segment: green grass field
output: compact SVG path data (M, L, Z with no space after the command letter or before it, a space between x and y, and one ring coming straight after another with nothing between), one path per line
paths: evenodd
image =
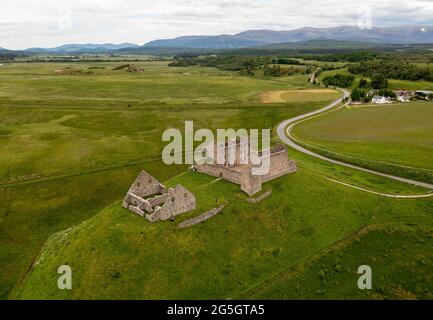
M374 190L398 194L418 194L426 191L392 181L321 162L290 150L290 157L296 160L300 171L265 185L265 189L273 188L273 195L258 205L249 204L238 186L198 174L186 173L186 166L164 166L160 158L162 148L161 135L166 128L183 128L184 120L193 120L197 128L275 128L280 121L321 107L335 98L334 94L319 98L304 96L301 102L296 95L288 95L282 103L262 104L260 98L264 92L312 88L304 75L266 79L242 77L235 73L200 67L168 68L166 62L139 62L145 71L137 74L111 70L120 63L28 63L8 64L0 67L0 262L0 298L110 299L205 298L234 298L247 296L278 275L304 264L363 227L380 223L384 225L397 223L419 230L432 221L432 200L393 200L349 188L329 181L328 177ZM121 207L120 202L137 174L142 168L168 184L182 183L197 195L198 209L177 219L177 223L222 203L227 205L222 213L203 224L179 231L172 222L151 224ZM58 264L70 264L74 270L73 290L66 292L57 290ZM77 75L55 75L54 70L68 68L94 73ZM338 289L331 289L318 298L333 297ZM282 292L266 293L264 297L280 297ZM355 297L358 292L348 290L346 298ZM384 264L382 273L391 272L390 265ZM355 261L347 261L346 269L355 265ZM412 261L411 252L401 261ZM427 296L415 293L419 299Z
M337 186L304 170L300 170L297 174L277 180L266 186L273 188L273 196L259 205L248 205L237 186L223 182L209 184L214 178L192 173L184 174L174 180L186 186L196 194L200 211L213 207L217 203L228 203L223 213L201 225L182 230L176 230L176 224L189 216L178 218L176 223L151 224L122 208L119 201L79 226L52 236L36 261L35 267L13 296L24 299L44 298L129 299L224 299L240 297L271 277L298 264L364 225L393 218L396 211L407 220L429 221L431 217L427 212L415 214L413 210L415 206L431 205L431 202L408 201L403 203L379 198ZM73 291L58 291L56 267L63 264L71 265L77 280ZM341 263L346 268L354 267L359 260L346 260Z
M427 181L433 182L433 164L431 160L433 152L433 102L415 102L414 103L385 106L352 107L343 109L315 119L297 125L293 130L293 134L302 141L317 148L318 152L323 152L335 157L344 158L352 162L372 166L384 171L394 172Z
M432 225L419 229L396 224L389 226L374 225L364 228L330 247L329 249L307 262L279 275L246 294L243 298L256 299L346 299L350 297L354 299L375 299L379 300L388 299L407 300L426 299L433 300L433 277L430 269L433 262L433 252L429 249L433 246ZM360 276L357 272L357 268L362 265L367 265L371 267L374 286L373 290L357 290L357 281Z

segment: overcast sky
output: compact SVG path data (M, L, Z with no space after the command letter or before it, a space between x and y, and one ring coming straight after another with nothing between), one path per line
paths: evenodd
M232 34L250 29L262 29L287 30L306 26L315 27L326 27L346 25L356 26L363 17L368 17L371 10L372 26L421 25L433 25L433 0L410 1L394 0L312 0L306 1L274 0L115 0L1 0L0 11L0 47L12 49L21 49L31 47L52 47L67 43L99 43L110 42L114 43L129 42L140 44L153 40L185 35L212 35L224 33Z

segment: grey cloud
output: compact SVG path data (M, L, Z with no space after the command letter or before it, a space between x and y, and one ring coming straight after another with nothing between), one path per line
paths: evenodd
M374 26L392 26L404 24L433 24L433 2L425 0L415 1L391 0L367 0L362 2L358 0L312 0L308 1L266 0L162 0L155 1L131 0L73 0L65 0L60 3L55 0L15 0L3 4L0 13L0 47L21 48L36 46L53 46L70 42L129 42L142 43L155 39L194 34L207 34L234 33L250 29L274 29L279 30L292 29L306 26L317 27L327 27L343 25L356 25L363 8L371 7ZM58 28L59 15L63 7L70 11L72 30L63 30Z

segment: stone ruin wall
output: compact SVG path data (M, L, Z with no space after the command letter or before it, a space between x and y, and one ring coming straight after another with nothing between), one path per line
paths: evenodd
M203 222L213 217L218 214L223 210L225 206L221 204L221 206L212 209L202 214L201 215L185 221L179 224L177 228L186 228Z
M270 168L269 173L263 176L253 176L251 170L253 169L249 166L242 168L238 165L233 167L221 165L204 164L195 166L196 171L202 173L221 178L230 182L240 185L242 190L251 196L261 191L262 189L262 183L268 182L284 175L295 172L297 169L295 162L288 160L288 151L284 146L278 145L271 149L270 160ZM239 158L239 154L237 154L237 158ZM238 149L237 153L241 152Z
M295 162L288 160L288 150L284 150L270 155L271 159L270 164L271 164L269 173L261 178L263 183L273 180L289 173L296 172L297 168Z
M196 200L193 194L181 185L178 185L174 188L167 189L157 180L144 171L142 171L132 185L123 201L122 206L152 222L169 219L186 212L196 209Z
M159 195L152 198L147 199L151 207L160 206L166 202L168 200L169 196L168 194L161 194L163 195Z
M195 167L197 172L203 173L206 174L223 179L236 184L240 184L241 182L241 173L238 171L229 168L222 165L214 165L204 164Z
M178 184L174 189L170 188L168 193L167 200L162 207L157 207L153 214L147 215L146 216L147 219L152 222L159 220L164 221L175 217L183 213L197 209L196 208L196 201L194 195L182 186Z
M142 171L139 175L130 189L129 192L139 197L145 197L150 195L161 194L167 193L165 187L157 180L146 172Z
M241 190L248 194L250 196L254 195L262 190L262 176L260 176L252 175L251 170L245 171L242 176L241 183Z

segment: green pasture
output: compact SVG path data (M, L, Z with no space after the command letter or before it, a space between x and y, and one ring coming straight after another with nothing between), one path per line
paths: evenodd
M177 229L176 224L190 216L179 217L175 222L152 224L122 208L120 202L116 202L89 220L80 225L53 235L35 261L35 265L23 282L13 293L12 297L23 299L181 299L231 299L241 297L274 276L303 262L365 225L385 220L397 220L400 216L407 220L419 222L431 221L431 215L427 211L432 201L411 201L399 202L382 198L336 185L305 170L301 170L296 174L276 180L265 186L273 189L273 195L262 203L257 205L248 204L237 186L221 181L215 182L214 178L195 173L185 173L167 183L182 183L196 194L199 211L206 210L224 202L227 206L221 214L202 224L186 229ZM62 291L57 288L57 267L66 263L73 268L75 283L72 291ZM363 260L361 255L357 260L348 259L340 261L343 268L353 273L357 270L357 262ZM411 259L411 253L405 253L405 259ZM308 289L316 287L314 283L308 283ZM425 252L428 265L431 255ZM314 282L315 274L308 280ZM430 239L423 249L429 247ZM330 288L330 297L335 294ZM425 276L429 276L426 266Z
M363 300L372 299L381 300L385 299L402 300L433 299L433 280L431 269L433 262L433 255L430 249L433 245L432 229L431 219L425 227L417 229L399 224L394 224L390 226L376 225L366 228L362 228L352 235L340 241L307 262L280 274L245 294L242 298L257 299L335 299L343 300L352 299ZM359 266L370 265L372 273L372 290L359 290L358 281L361 275L357 273Z
M293 134L301 141L333 156L346 158L351 162L362 162L377 168L388 165L390 170L395 172L406 171L406 176L419 177L427 181L433 181L433 164L432 160L433 148L433 102L414 102L412 103L382 106L352 107L343 109L302 123L294 127Z

